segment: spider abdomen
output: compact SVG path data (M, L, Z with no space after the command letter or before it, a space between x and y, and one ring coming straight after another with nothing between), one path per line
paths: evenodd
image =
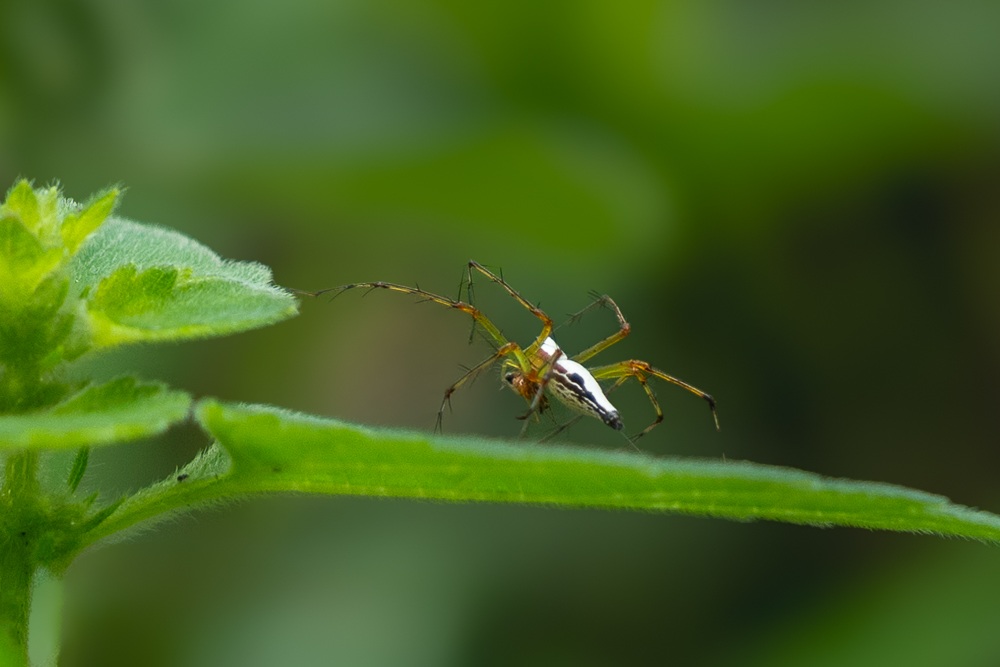
M549 378L546 386L557 399L572 410L597 418L616 430L621 430L623 426L618 410L608 400L598 382L584 366L564 356L558 346L552 338L547 338L539 350L549 358L557 357L549 372Z

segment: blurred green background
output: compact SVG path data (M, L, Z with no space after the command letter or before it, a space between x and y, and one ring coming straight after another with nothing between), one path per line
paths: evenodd
M530 299L560 317L585 306L589 289L613 294L633 324L633 335L601 358L643 358L716 395L723 429L717 434L701 401L666 385L657 389L668 420L641 443L646 452L758 461L913 486L999 512L1000 242L1000 4L988 1L799 3L676 0L663 2L243 1L149 3L9 0L0 6L0 184L25 175L41 185L57 179L78 200L115 181L130 187L121 214L183 230L227 257L265 262L282 285L314 289L363 280L392 280L454 295L469 257L497 268ZM926 537L620 513L326 498L278 498L203 512L85 555L69 572L63 665L588 665L633 664L774 665L1000 665L1000 550ZM467 345L468 323L454 313L395 294L305 302L298 319L234 338L121 352L91 363L103 375L134 367L200 395L271 404L371 424L431 429L442 390L487 350ZM97 453L86 484L112 495L164 477L206 443L191 427L157 442L124 445ZM523 404L489 375L455 397L447 430L511 437ZM537 330L532 318L484 286L479 301L513 339L526 340ZM605 312L558 333L567 350L579 350L615 328ZM630 430L653 418L642 392L633 386L614 395ZM621 448L617 435L596 422L574 428L566 438L593 446Z

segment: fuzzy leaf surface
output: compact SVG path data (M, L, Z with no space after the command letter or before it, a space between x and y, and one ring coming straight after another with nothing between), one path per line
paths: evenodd
M130 343L181 340L223 335L265 326L297 314L296 302L291 295L272 284L270 269L260 264L224 260L204 246L177 232L111 217L83 243L72 264L73 288L84 297L94 348L104 348Z

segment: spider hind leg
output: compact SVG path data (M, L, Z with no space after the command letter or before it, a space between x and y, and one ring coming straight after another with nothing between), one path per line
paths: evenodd
M616 380L612 389L616 388L631 378L635 378L641 385L656 413L654 421L640 432L629 439L634 442L648 433L663 421L664 417L663 412L653 391L647 381L648 377L655 377L677 386L705 400L708 403L717 431L720 427L716 407L715 399L709 394L640 360L629 360L591 369L592 375L598 379L612 379Z

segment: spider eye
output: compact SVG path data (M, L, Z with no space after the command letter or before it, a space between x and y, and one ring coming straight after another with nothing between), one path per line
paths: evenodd
M516 373L512 372L508 372L504 377L505 381L509 384L513 385L516 375Z

